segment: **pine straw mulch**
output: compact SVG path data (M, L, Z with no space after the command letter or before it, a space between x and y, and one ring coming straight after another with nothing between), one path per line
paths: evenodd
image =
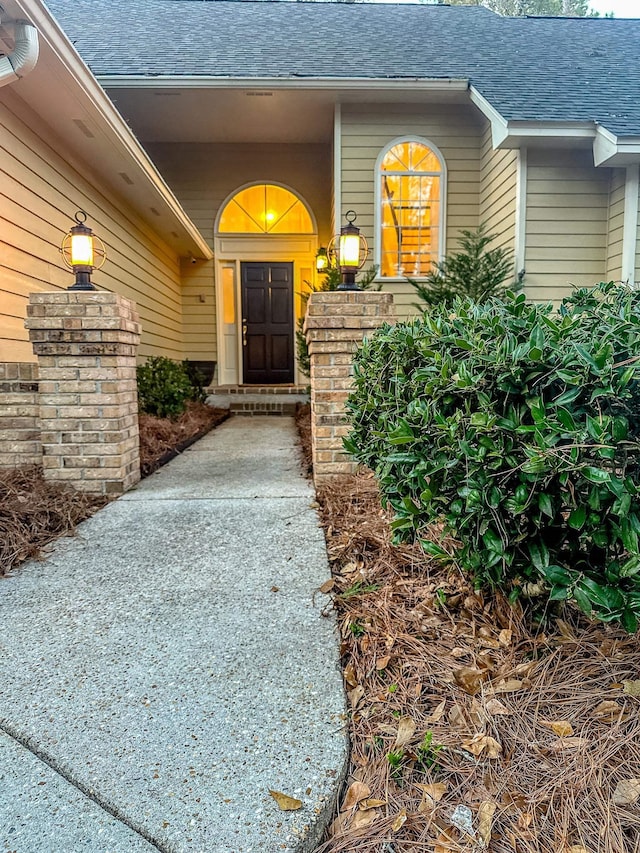
M107 503L107 498L91 496L57 484L45 482L41 467L30 466L8 470L0 470L0 576L27 559L39 556L42 548L61 536L69 533L82 521L86 519Z
M39 557L43 548L61 536L72 534L78 524L92 515L108 502L107 498L91 496L62 485L45 482L41 468L35 466L0 471L0 577L29 558ZM140 414L140 442L142 475L146 476L228 417L228 410L214 409L202 403L191 403L185 413L175 421Z
M184 413L175 420L144 414L139 414L141 475L145 477L152 473L188 446L228 418L230 410L215 408L199 402L191 402Z
M380 506L375 480L366 474L341 479L318 495L334 572L334 597L341 633L344 674L350 707L351 767L338 815L318 853L412 853L416 851L521 853L638 853L640 846L640 642L622 631L593 624L568 608L538 631L503 599L484 599L456 572L432 562L416 547L394 547L390 542L388 518Z
M312 452L312 445L310 403L299 403L296 407L295 420L298 436L298 445L300 450L303 472L306 477L311 477L313 469Z

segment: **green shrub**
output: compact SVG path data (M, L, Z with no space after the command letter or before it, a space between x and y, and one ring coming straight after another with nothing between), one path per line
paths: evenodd
M513 281L513 260L511 251L499 247L492 249L487 248L496 236L487 233L486 224L481 224L475 231L462 230L459 240L460 251L448 254L441 262L434 265L433 271L421 281L407 279L416 292L420 302L416 307L421 308L451 303L454 299L467 297L480 302L492 297L503 297L509 288L512 290L521 289L524 273L519 274L516 282ZM510 284L504 284L509 280Z
M188 401L197 398L197 392L184 365L165 357L151 357L143 364L137 367L138 396L139 408L141 412L159 417L175 418L184 412Z
M345 443L352 455L376 471L384 498L395 512L394 529L400 537L422 537L426 552L445 557L444 549L426 540L426 525L440 520L461 545L452 556L480 585L502 587L512 596L540 594L555 602L573 598L584 612L605 621L620 621L629 632L637 629L640 604L640 292L610 284L577 292L556 311L551 305L529 304L522 293L480 304L459 299L450 307L437 307L417 321L383 328L357 352L354 390L349 402L352 430Z

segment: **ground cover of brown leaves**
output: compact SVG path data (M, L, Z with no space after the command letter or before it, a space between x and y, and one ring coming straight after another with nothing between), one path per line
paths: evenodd
M341 631L345 685L348 693L352 750L350 771L329 836L316 853L412 853L419 851L478 853L638 853L640 848L640 640L618 630L592 624L568 608L538 630L503 599L486 599L474 591L457 571L441 567L413 546L394 547L390 541L387 515L381 510L375 480L365 474L338 480L318 495L334 575L332 589Z
M160 418L146 414L139 414L141 473L143 477L152 473L183 448L185 443L201 437L228 417L230 410L214 408L199 402L191 402L184 413L176 419Z
M42 469L36 466L0 471L0 576L27 559L39 556L41 549L59 537L72 531L77 524L89 517L107 502L106 498L90 496L60 485L45 482Z

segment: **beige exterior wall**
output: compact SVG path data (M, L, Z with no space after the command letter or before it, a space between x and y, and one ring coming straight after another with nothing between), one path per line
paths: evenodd
M620 281L622 276L622 257L624 221L626 169L612 169L611 174L609 200L609 208L607 241L606 280Z
M79 208L87 211L89 224L103 240L107 249L108 259L103 269L94 275L95 282L100 286L134 300L138 306L143 327L141 355L162 354L177 358L183 358L179 266L177 255L148 226L91 178L91 170L85 164L68 162L62 155L66 147L8 86L1 90L0 111L0 319L0 361L33 361L34 357L24 324L29 293L66 289L72 282L72 276L62 262L59 247Z
M447 170L446 213L446 253L455 249L460 229L476 227L479 221L479 205L481 146L484 120L471 108L462 105L422 104L343 104L341 111L341 138L342 212L352 209L358 213L357 224L366 236L373 254L375 247L375 173L376 161L382 149L397 137L418 135L435 144L445 158ZM408 284L389 281L384 283L384 290L393 293L398 317L402 318L415 313L415 293Z
M611 170L594 167L591 152L544 149L529 149L528 158L526 232L526 266L525 289L528 296L535 300L558 300L569 294L574 287L592 286L606 278L607 268L609 228L609 201Z
M491 127L488 123L483 135L481 152L479 202L480 206L479 221L487 224L488 234L496 234L496 239L490 248L499 247L515 253L516 233L516 193L518 162L518 153L512 150L492 150Z
M286 185L305 200L317 220L320 244L326 245L331 235L331 202L332 164L331 145L311 144L167 144L147 144L147 150L191 219L213 248L215 221L222 204L235 191L244 185L263 181ZM183 264L183 312L185 352L187 358L208 360L217 359L215 285L214 261Z

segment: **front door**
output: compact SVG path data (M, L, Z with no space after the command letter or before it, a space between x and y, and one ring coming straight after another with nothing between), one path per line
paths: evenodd
M293 263L246 262L241 264L243 347L243 383L248 384L279 384L292 383L294 379L293 318Z

